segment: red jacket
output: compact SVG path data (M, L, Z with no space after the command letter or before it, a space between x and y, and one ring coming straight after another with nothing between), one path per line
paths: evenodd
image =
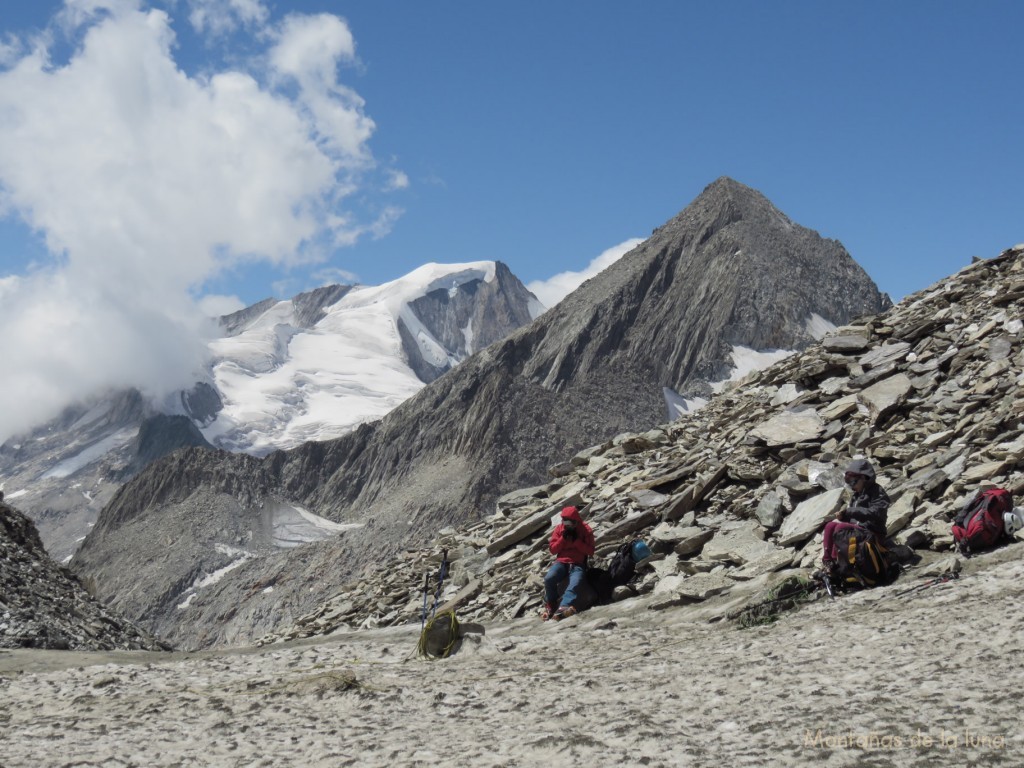
M587 557L593 555L595 550L595 543L592 529L582 519L576 507L564 507L561 514L563 522L556 526L551 535L549 546L551 553L555 555L558 562L576 565L583 565ZM575 522L575 535L568 534L564 521L571 520Z

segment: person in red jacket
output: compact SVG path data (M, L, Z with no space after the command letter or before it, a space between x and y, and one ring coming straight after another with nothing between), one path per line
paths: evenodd
M593 531L583 520L577 508L573 506L565 506L561 512L561 521L552 532L549 547L556 560L549 569L544 579L545 589L545 607L541 615L544 620L552 618L559 620L575 614L577 610L573 605L577 597L576 591L585 576L585 566L588 557L594 554L595 546ZM558 593L558 585L568 575L569 583L559 602Z

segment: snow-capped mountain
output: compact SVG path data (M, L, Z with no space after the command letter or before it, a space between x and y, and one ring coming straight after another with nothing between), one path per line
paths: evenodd
M212 421L203 428L204 436L217 447L261 455L275 449L293 447L307 441L336 438L362 423L381 417L461 360L539 315L544 309L501 264L492 261L446 265L429 263L399 279L379 286L347 287L323 307L320 298L309 294L272 304L250 319L224 318L229 333L211 343L213 381L224 405Z
M379 286L326 286L283 301L269 299L221 319L223 335L210 341L210 370L194 388L162 403L147 403L137 391L122 391L70 406L57 418L0 446L0 486L12 502L34 519L49 553L59 561L71 556L118 487L151 461L185 445L204 445L260 455L308 441L337 438L363 423L376 420L468 356L530 321L545 309L503 263L482 261L458 264L427 264L399 279Z

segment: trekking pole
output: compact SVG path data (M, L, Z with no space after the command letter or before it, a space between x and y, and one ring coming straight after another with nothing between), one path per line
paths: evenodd
M442 550L442 560L439 568L438 577L438 581L431 610L431 620L434 617L439 599L443 588L443 584L447 571L448 562L447 557L447 549Z
M427 600L429 589L429 583L430 573L425 573L423 592L423 602L421 614L421 631L423 630L426 621L427 607Z
M959 572L944 574L896 593L894 596L898 597L929 587L955 580L959 578Z

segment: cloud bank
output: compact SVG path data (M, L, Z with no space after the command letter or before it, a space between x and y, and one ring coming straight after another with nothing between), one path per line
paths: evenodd
M378 234L397 213L389 209L381 222L362 223L345 205L375 163L367 143L376 128L358 94L338 80L339 68L355 61L355 42L345 22L338 17L290 15L272 25L266 5L256 0L191 0L180 8L197 31L216 36L246 27L265 48L251 66L189 76L175 60L174 19L140 0L68 0L45 34L23 39L6 36L0 44L0 215L16 215L43 237L52 259L17 277L0 274L0 355L5 373L0 379L0 441L51 417L70 402L117 387L135 386L154 399L191 384L204 368L206 329L196 299L206 281L239 262L261 260L277 265L317 262L336 245L353 242L364 232ZM72 54L57 64L55 51L71 43Z
M628 252L644 241L634 238L606 250L590 262L588 266L580 271L565 271L545 280L532 281L526 286L541 302L547 308L551 308L587 280L596 275L615 262Z

